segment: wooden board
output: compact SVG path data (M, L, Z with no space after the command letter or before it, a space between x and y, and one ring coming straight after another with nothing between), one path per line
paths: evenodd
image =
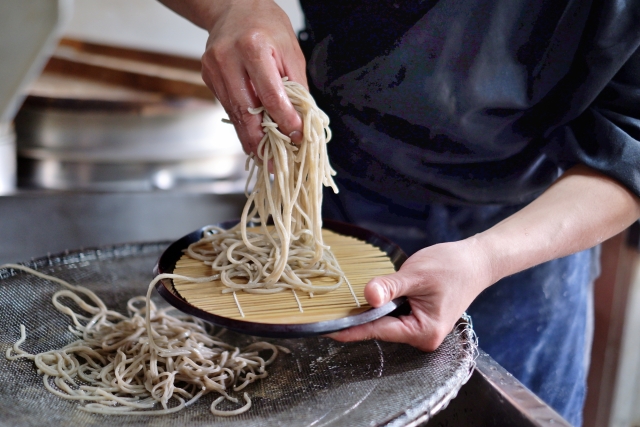
M272 324L299 324L333 320L361 313L371 308L364 299L364 287L372 277L394 273L395 267L385 252L370 244L351 237L341 235L329 230L323 230L323 239L331 248L347 278L360 304L359 308L346 283L333 292L312 297L300 292L296 293L304 312L300 312L295 296L290 290L274 294L253 294L241 292L235 294L244 314L242 318L232 293L221 294L221 290L227 288L219 281L195 284L179 280L173 280L175 291L189 303L200 309L209 313L233 319ZM183 255L174 268L173 273L190 277L205 277L211 275L210 267L201 262ZM333 279L319 278L311 281L317 285L328 285L334 283Z
M164 93L145 91L128 87L70 75L44 71L31 85L29 89L29 96L54 100L94 101L99 102L113 102L152 105L166 104L167 99Z
M50 59L45 68L47 72L89 79L140 90L149 91L180 97L194 97L209 100L215 100L214 96L202 80L199 61L192 59L157 53L140 51L129 49L64 39L56 49Z
M157 52L107 44L95 43L82 40L67 38L62 38L59 42L59 46L65 46L70 47L77 51L101 55L116 58L130 59L151 64L164 65L199 72L201 71L201 62L200 58L189 57L161 52Z

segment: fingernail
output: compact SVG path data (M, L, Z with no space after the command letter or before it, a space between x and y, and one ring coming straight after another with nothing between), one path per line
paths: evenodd
M378 300L380 303L384 303L386 299L386 294L383 288L380 284L374 282L373 287L373 291L377 296Z
M302 133L299 131L294 131L289 134L290 139L291 138L292 143L299 144L302 140Z

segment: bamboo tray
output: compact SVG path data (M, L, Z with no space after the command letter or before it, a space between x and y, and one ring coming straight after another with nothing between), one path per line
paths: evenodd
M237 304L232 293L223 294L219 291L224 285L214 282L194 284L179 280L164 279L156 285L157 290L170 303L180 310L226 328L253 335L273 337L297 337L324 334L371 321L394 311L404 302L405 298L399 298L381 307L375 309L368 305L363 295L364 286L372 277L391 273L399 268L407 257L400 248L383 237L365 229L341 222L324 220L324 241L331 246L333 252L350 282L353 293L346 284L332 292L311 298L305 294L297 293L302 312L292 292L285 291L277 294L253 294L236 292ZM156 273L172 273L193 277L202 277L210 275L207 266L184 255L183 250L202 236L202 229L193 232L170 245L160 258L156 267ZM224 229L233 226L236 222L220 224Z

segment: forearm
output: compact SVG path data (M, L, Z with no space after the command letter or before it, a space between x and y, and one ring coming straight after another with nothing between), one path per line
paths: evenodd
M584 166L576 166L568 171L538 198L523 209L486 231L470 238L485 256L490 269L491 284L502 278L541 263L568 255L594 246L623 230L640 217L640 199L616 181L594 170Z
M182 16L196 25L208 31L209 31L220 16L225 8L227 0L158 0L163 4L178 14Z

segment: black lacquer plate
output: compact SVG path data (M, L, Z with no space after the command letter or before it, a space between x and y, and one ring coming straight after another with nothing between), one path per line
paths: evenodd
M264 337L285 338L293 338L326 334L372 321L386 315L407 311L406 298L397 298L383 306L338 319L318 322L289 324L260 323L240 320L213 314L203 310L189 303L176 292L171 279L163 279L156 284L156 288L160 295L176 308L184 312L219 326L246 334ZM324 220L323 227L340 234L353 237L378 247L388 255L397 271L407 258L406 254L396 245L384 237L367 229L338 221ZM172 273L178 260L182 257L183 251L192 243L199 240L203 233L204 227L185 236L171 244L161 255L155 268L155 274ZM236 224L238 220L216 224L220 227L229 228Z

